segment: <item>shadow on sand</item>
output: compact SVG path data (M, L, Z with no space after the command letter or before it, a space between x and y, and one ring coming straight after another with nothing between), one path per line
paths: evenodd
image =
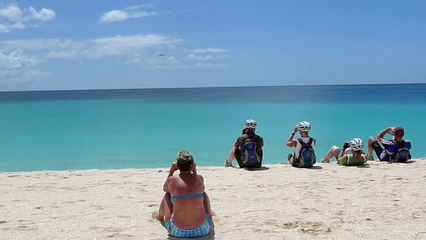
M190 238L192 240L211 240L215 239L215 234L210 233L210 234L204 237L192 238ZM188 238L179 238L171 236L167 236L169 237L166 239L171 240L177 240L188 239Z
M269 167L265 167L263 166L259 168L244 168L245 170L250 171L258 171L269 170Z
M392 164L409 164L417 162L414 160L409 160L406 162L392 162Z

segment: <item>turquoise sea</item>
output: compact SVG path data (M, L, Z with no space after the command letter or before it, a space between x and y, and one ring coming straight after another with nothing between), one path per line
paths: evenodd
M265 139L264 164L282 163L291 149L283 146L295 124L304 119L312 124L311 136L317 138L317 155L320 160L332 144L341 146L344 141L356 137L362 138L366 145L368 136L375 135L388 126L401 126L405 128L406 138L412 141L412 154L414 158L426 157L425 119L426 115L426 84L392 84L386 85L353 85L205 88L112 90L64 91L0 92L0 172L20 171L142 168L168 167L179 150L186 149L193 153L199 166L222 166L235 140L240 135L245 119L252 118L258 122L257 133Z

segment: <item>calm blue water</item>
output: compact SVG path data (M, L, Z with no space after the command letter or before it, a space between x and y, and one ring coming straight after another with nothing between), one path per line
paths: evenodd
M265 164L275 164L283 161L291 149L283 146L295 124L305 119L312 124L311 135L317 139L317 155L321 159L331 145L342 145L343 141L359 136L366 143L368 136L375 135L387 126L403 126L406 131L406 138L413 142L412 154L414 158L426 157L425 123L426 111L426 84L401 84L397 85L363 85L217 88L122 90L17 92L0 92L0 172L11 171L141 168L168 167L179 150L186 149L194 153L198 166L222 166L233 143L240 133L245 119L252 118L258 121L257 133L265 139Z

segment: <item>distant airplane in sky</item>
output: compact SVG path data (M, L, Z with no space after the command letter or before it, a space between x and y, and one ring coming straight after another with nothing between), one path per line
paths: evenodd
M167 54L163 53L161 53L157 56L165 56Z

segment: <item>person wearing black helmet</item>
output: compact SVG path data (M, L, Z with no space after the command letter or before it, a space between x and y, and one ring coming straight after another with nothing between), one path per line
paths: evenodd
M260 168L262 163L263 157L263 144L264 146L263 138L255 133L257 125L256 121L252 119L248 119L245 123L244 128L240 137L238 137L234 145L228 158L226 159L225 164L226 167L232 167L232 161L236 159L238 164L240 168Z

